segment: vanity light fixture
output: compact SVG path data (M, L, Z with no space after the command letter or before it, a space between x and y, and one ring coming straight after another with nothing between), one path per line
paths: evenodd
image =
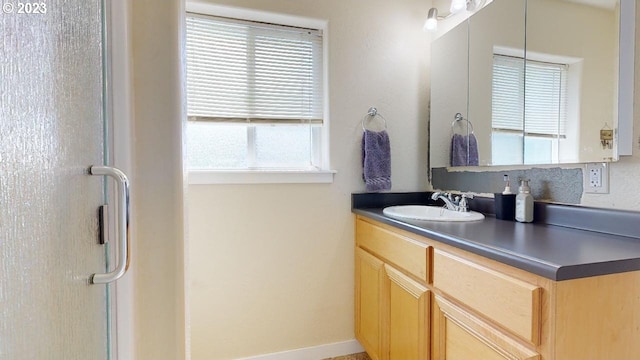
M451 14L456 13L466 8L468 1L464 0L452 0L451 3L450 8L450 12L453 13Z
M482 8L487 2L487 0L451 0L450 11L449 15L443 16L438 16L438 9L434 7L429 9L427 19L423 27L423 31L433 31L437 30L437 24L438 20L443 20L459 12L464 9L470 12L474 12Z
M429 8L428 16L423 29L426 31L435 31L437 28L437 20L438 12L437 8L431 8L430 10Z

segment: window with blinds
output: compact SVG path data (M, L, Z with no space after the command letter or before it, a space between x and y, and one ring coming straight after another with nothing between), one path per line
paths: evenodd
M186 20L187 104L188 123L187 136L187 164L190 169L312 169L320 166L321 142L323 122L323 38L321 30L300 28L188 13Z
M516 57L494 54L493 65L492 98L492 165L499 165L557 163L558 140L566 138L568 113L568 65L528 60Z
M526 60L526 80L525 76L525 60L521 58L494 54L493 66L492 129L497 130L525 132L525 135L556 137L564 137L566 133L567 113L568 109L567 94L567 65Z

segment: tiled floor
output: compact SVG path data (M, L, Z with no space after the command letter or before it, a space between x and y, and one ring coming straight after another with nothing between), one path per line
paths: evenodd
M369 356L364 352L362 353L354 354L343 356L327 359L324 360L371 360Z

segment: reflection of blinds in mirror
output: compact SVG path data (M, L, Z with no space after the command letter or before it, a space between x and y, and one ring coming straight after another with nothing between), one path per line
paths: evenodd
M492 98L492 129L523 131L524 97L524 60L520 58L497 55L494 54L493 65Z
M322 68L323 50L321 31L259 23L193 14L188 14L186 21L187 27L186 52L187 58L187 107L189 117L193 120L202 120L216 122L263 122L292 124L297 120L314 123L321 123L323 118L322 89Z
M494 54L493 70L492 123L492 129L500 131L523 131L527 134L542 136L557 136L564 137L566 133L567 111L567 65L527 60L525 73L525 61L521 58Z

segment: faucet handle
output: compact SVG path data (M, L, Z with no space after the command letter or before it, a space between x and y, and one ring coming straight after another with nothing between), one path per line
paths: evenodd
M463 193L461 200L459 202L458 207L458 211L463 212L467 212L469 211L468 207L467 198Z
M475 195L471 194L461 194L461 198L459 202L459 207L458 211L464 212L468 212L469 210L468 206L467 199L473 199Z

